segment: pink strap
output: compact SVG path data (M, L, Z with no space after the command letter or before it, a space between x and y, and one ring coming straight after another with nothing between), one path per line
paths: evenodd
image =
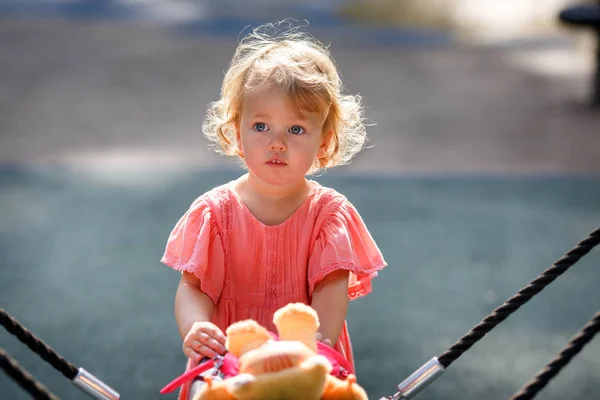
M330 362L333 366L333 369L330 374L339 377L341 375L345 377L349 374L354 372L350 364L346 358L336 350L329 346L320 342L317 343L318 353L321 355L325 356ZM339 370L341 366L346 372Z
M214 360L210 359L187 371L183 374L164 387L160 392L160 394L166 394L172 392L182 385L198 376L199 375L214 366Z

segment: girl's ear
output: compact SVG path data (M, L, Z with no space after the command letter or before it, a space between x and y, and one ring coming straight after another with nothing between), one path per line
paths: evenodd
M241 133L240 126L239 122L235 122L234 126L235 132L235 137L237 148L238 155L243 158L243 149L241 137Z
M331 143L331 142L333 135L333 131L331 130L329 131L323 135L323 140L317 154L317 158L321 159L326 157L327 155L327 151Z

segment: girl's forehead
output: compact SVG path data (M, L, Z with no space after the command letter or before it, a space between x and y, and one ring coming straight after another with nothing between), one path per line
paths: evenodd
M303 110L301 106L295 102L293 96L276 87L269 87L248 92L244 94L242 109L243 114L250 116L277 117L287 117L304 120L311 122L318 123L322 122L322 113L314 111Z

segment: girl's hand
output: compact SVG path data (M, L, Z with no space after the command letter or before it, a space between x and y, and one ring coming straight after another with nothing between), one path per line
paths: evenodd
M182 347L183 353L192 360L195 365L204 357L214 358L217 355L221 355L226 352L225 343L225 337L222 331L215 325L209 322L202 321L194 323L184 339Z
M316 338L318 342L321 342L331 347L333 347L330 339L324 339L321 333L319 332L317 332Z

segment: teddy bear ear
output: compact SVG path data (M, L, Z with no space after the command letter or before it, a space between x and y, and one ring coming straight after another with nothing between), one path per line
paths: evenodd
M231 324L226 331L226 341L225 346L230 353L239 358L241 355L262 345L272 338L266 329L253 320L244 320Z

